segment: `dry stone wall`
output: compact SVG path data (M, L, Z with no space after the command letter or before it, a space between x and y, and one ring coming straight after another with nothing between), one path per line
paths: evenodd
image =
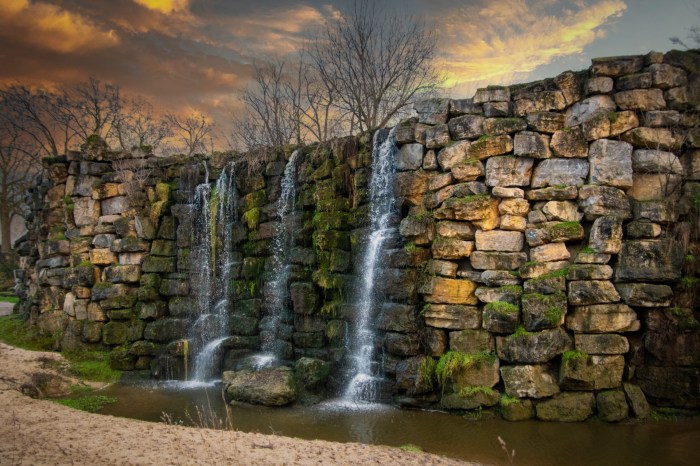
M398 234L386 243L377 280L376 347L395 403L459 410L498 408L505 419L582 420L594 414L608 422L649 413L645 398L657 405L700 409L699 241L700 229L700 57L693 51L594 60L590 69L526 85L480 88L472 99L432 99L416 104L417 116L398 124L395 190ZM48 179L32 193L35 207L27 239L19 246L23 268L18 274L26 311L43 330L55 334L58 347L83 346L112 349L115 368L148 369L158 377L183 377L183 346L194 305L191 290L192 189L205 178L202 162L173 158L126 158L93 141L81 152L46 161ZM295 209L288 219L296 232L289 256L288 305L292 312L277 331L283 353L291 361L317 362L333 369L325 385L333 390L343 383L347 328L354 315L355 281L362 275L360 255L368 234L367 196L371 173L371 141L368 135L300 149ZM233 230L231 337L225 341L224 370L237 370L246 356L258 350L269 303L272 241L279 228L276 212L281 178L292 151L279 151L256 171L238 161L236 184L241 206ZM212 181L231 156L207 160Z

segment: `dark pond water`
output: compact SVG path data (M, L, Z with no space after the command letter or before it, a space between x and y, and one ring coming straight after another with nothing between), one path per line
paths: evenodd
M460 459L491 464L508 464L507 459L498 442L499 435L516 452L514 465L700 465L700 420L696 418L642 423L627 423L612 425L595 421L580 423L548 423L531 421L514 423L498 420L473 421L447 413L406 410L376 405L369 409L331 404L312 407L270 408L247 406L232 407L233 425L239 431L271 433L298 438L399 446L411 443L420 446L424 451ZM103 394L117 397L120 401L103 409L103 414L160 422L165 412L174 420L188 424L197 419L197 409L225 416L224 404L219 387L181 389L166 385L114 385L103 390Z

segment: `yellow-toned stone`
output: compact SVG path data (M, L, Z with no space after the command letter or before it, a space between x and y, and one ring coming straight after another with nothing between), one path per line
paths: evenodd
M478 303L478 300L474 293L477 287L476 283L472 281L464 279L452 279L448 278L434 277L422 287L421 292L424 293L424 300L429 303L450 304L465 304L474 305Z

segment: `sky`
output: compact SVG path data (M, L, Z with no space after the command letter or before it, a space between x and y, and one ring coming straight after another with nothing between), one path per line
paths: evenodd
M91 77L118 84L125 94L142 95L162 109L177 112L200 109L219 119L240 110L239 91L250 84L252 63L270 57L291 58L325 22L346 10L353 0L229 0L0 0L0 86L18 82L50 88L84 81ZM695 0L375 0L378 8L397 15L410 14L425 21L436 32L438 43L436 65L445 78L445 92L455 97L471 97L479 86L533 81L569 70L586 69L593 57L664 51L674 48L668 37L686 35L688 28L700 24L700 8Z

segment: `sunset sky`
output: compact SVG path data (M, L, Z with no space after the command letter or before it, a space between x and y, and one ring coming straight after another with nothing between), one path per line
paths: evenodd
M237 92L249 83L252 62L270 56L284 57L295 53L324 22L346 8L352 1L307 0L303 1L263 0L230 1L218 0L0 0L0 85L18 82L48 86L85 81L89 76L119 84L125 93L144 95L162 108L177 111L199 108L219 117L237 109ZM439 44L438 67L447 76L446 87L454 96L469 97L481 85L526 82L567 71L587 68L592 57L671 50L670 36L685 36L689 27L700 24L700 14L695 0L465 0L377 0L378 8L421 16L437 33Z

